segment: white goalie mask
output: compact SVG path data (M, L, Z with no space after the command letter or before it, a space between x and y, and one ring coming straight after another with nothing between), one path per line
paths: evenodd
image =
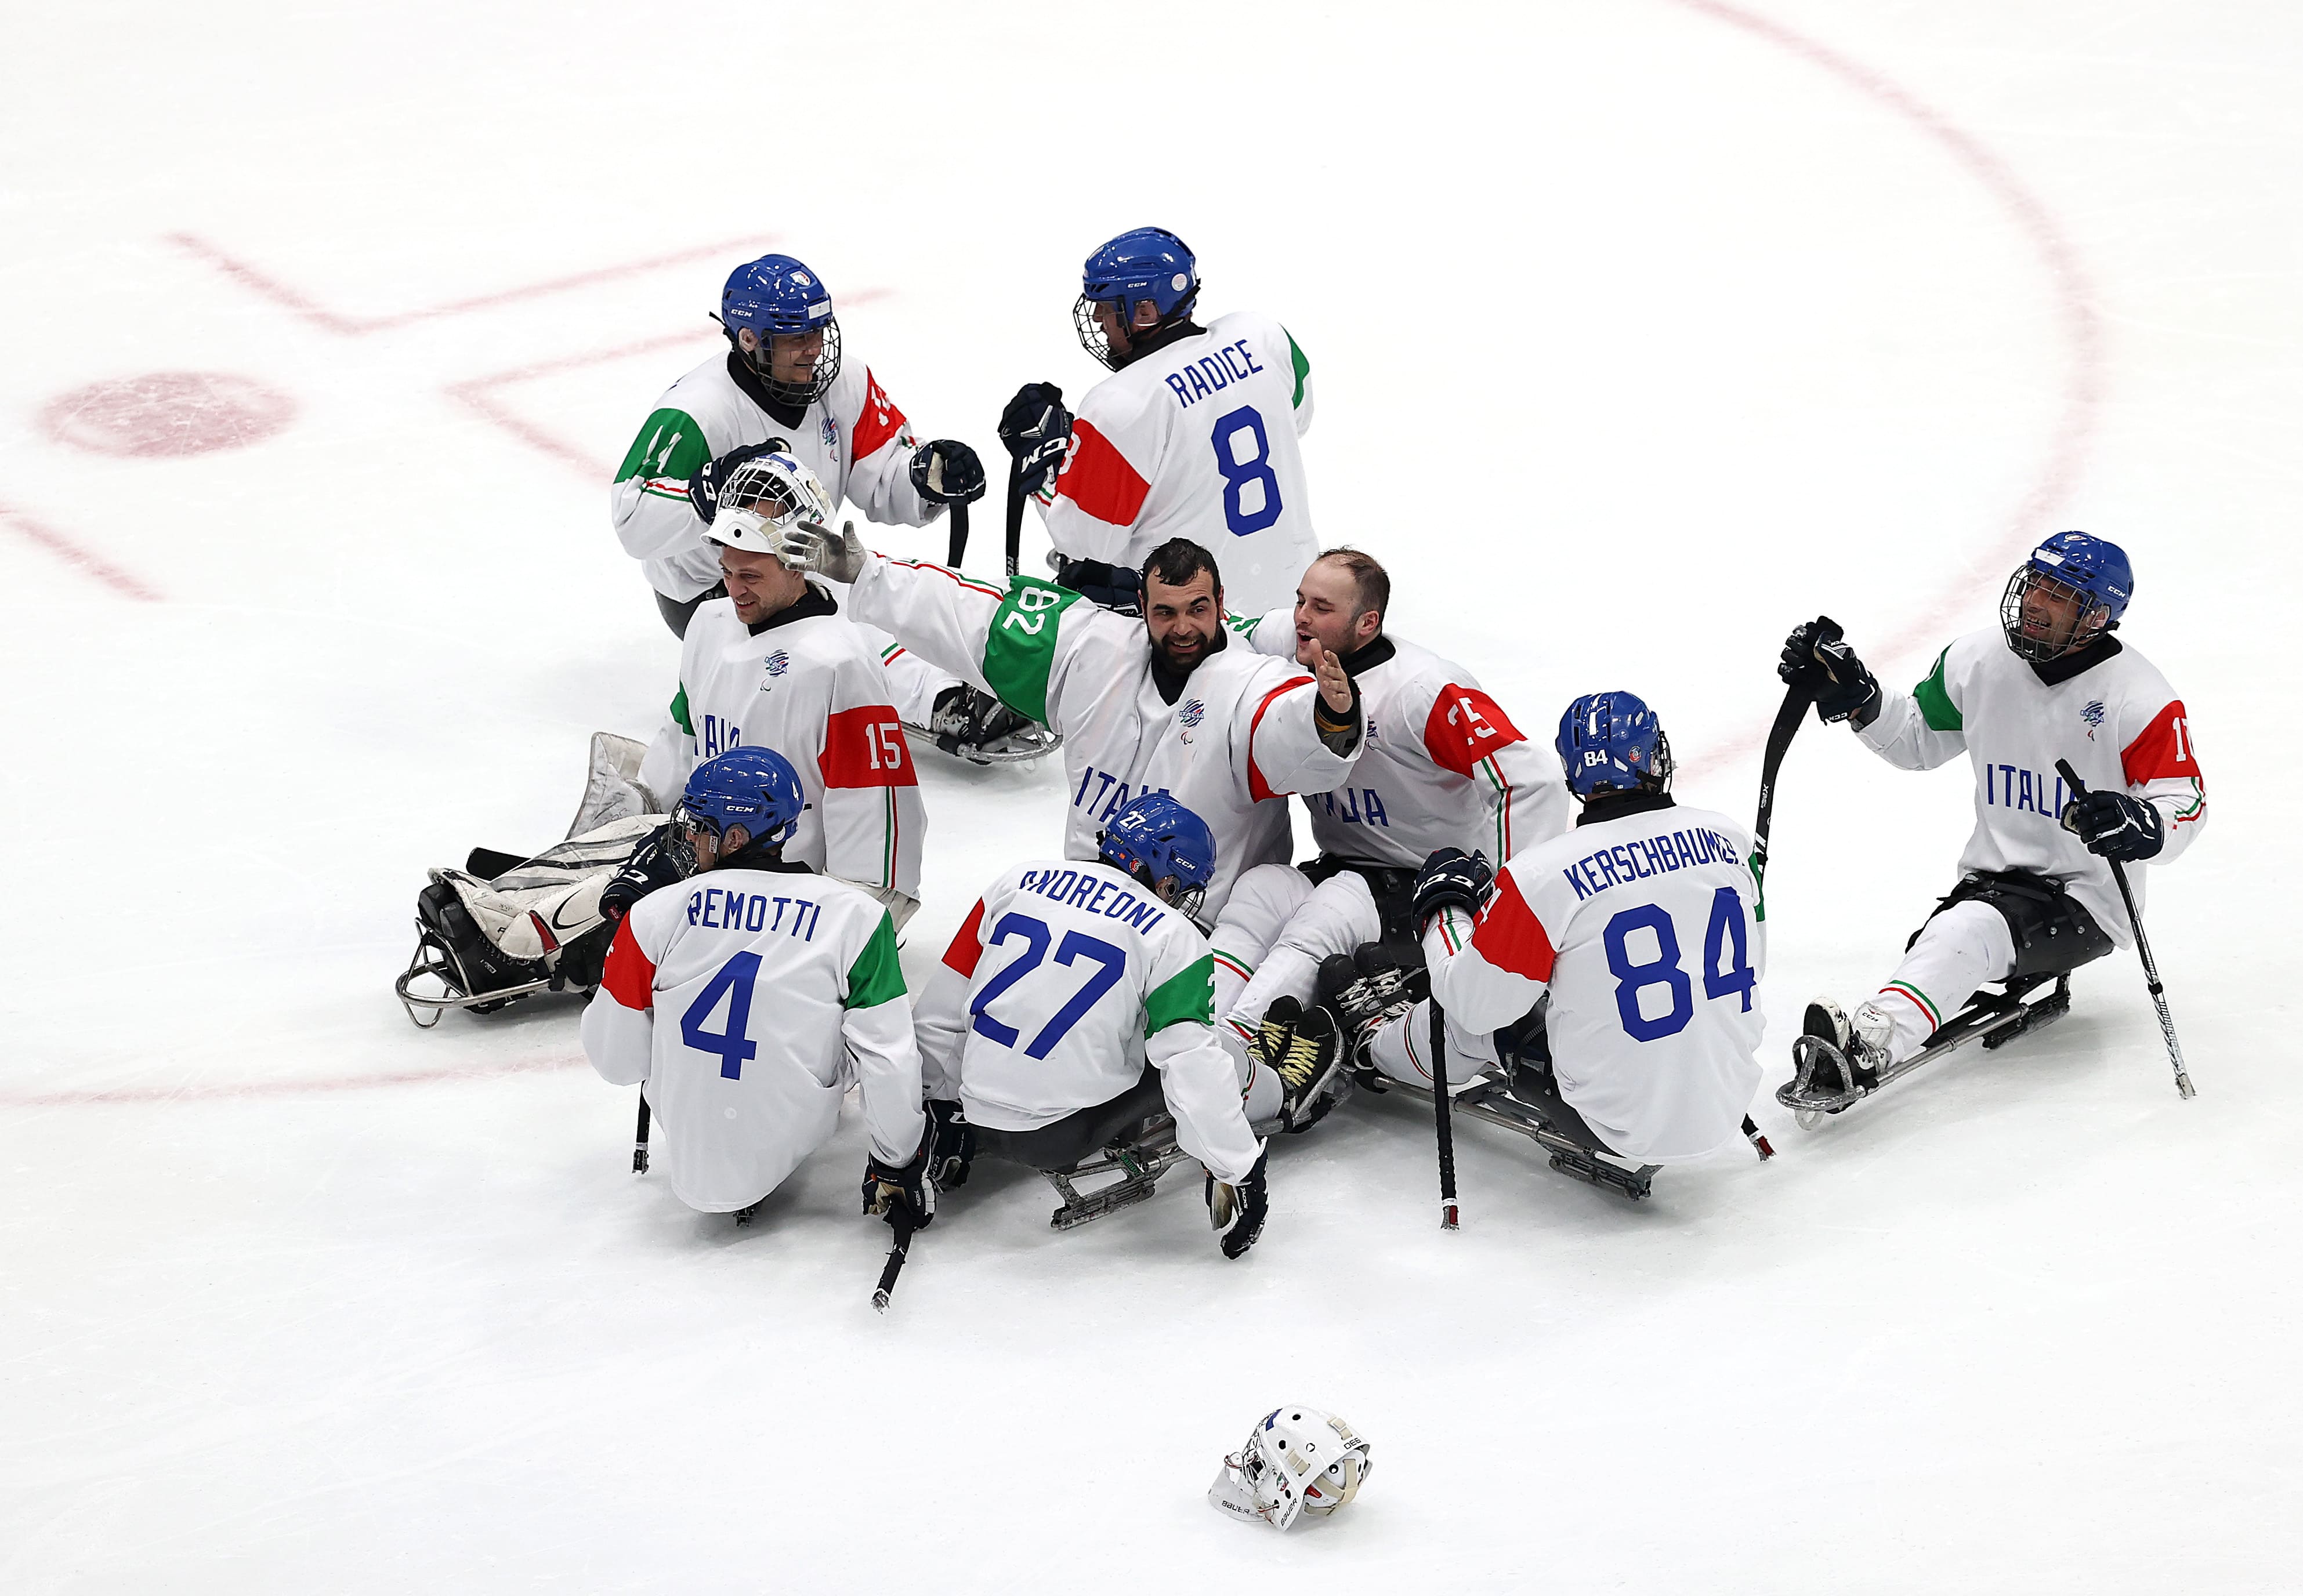
M1326 1516L1351 1501L1370 1473L1371 1448L1341 1419L1315 1407L1281 1407L1260 1421L1238 1451L1227 1457L1208 1493L1211 1504L1242 1518L1259 1518L1284 1531L1303 1515Z
M752 552L780 556L782 529L802 523L830 525L836 510L824 489L806 466L789 455L772 453L747 459L736 466L718 490L716 514L705 535L710 542Z

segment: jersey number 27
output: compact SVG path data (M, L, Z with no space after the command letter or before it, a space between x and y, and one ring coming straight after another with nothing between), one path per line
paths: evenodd
M1043 1061L1061 1039L1123 976L1126 955L1121 948L1072 929L1055 949L1055 962L1071 967L1083 959L1096 967L1084 983L1041 1029L1024 1050L1027 1057ZM991 1013L989 1006L1046 960L1052 939L1051 928L1037 918L1010 911L997 923L988 946L996 946L1018 937L1026 944L1024 953L1003 968L976 994L970 1004L974 1032L1002 1046L1015 1048L1020 1031Z

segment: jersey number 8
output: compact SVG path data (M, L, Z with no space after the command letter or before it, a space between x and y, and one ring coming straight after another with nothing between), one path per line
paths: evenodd
M1659 904L1649 903L1620 911L1610 920L1602 936L1610 970L1617 978L1615 1001L1624 1030L1642 1044L1678 1034L1690 1023L1694 1012L1691 979L1681 967L1681 951L1673 919ZM1715 893L1705 939L1703 980L1706 999L1741 995L1742 1012L1750 1011L1757 976L1748 962L1746 916L1736 889L1722 886ZM1670 1002L1666 1012L1650 1018L1642 1012L1641 992L1658 985L1668 989ZM1655 957L1635 962L1629 944L1630 936L1642 928L1653 933Z
M1232 534L1244 537L1266 529L1275 524L1282 510L1278 479L1270 463L1269 438L1262 417L1253 406L1243 406L1217 418L1211 436L1218 469L1225 483L1223 500L1226 523ZM1244 439L1252 441L1253 451L1242 459L1240 446ZM1248 506L1250 487L1253 488L1253 508Z

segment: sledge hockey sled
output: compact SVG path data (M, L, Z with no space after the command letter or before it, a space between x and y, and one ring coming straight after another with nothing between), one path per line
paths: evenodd
M983 745L965 742L956 734L940 735L928 728L907 721L904 725L909 741L919 750L932 749L980 766L1036 760L1060 748L1062 736L1034 722Z
M1776 1101L1792 1110L1801 1130L1813 1130L1829 1117L1947 1054L1979 1039L1986 1049L1995 1049L2064 1015L2071 1007L2069 973L2016 976L2004 983L2003 991L1977 990L1965 1008L1940 1027L1919 1054L1875 1072L1858 1068L1828 1038L1806 1034L1793 1041L1794 1078L1776 1090ZM2034 999L2030 995L2052 980L2054 989Z
M1637 1164L1587 1147L1556 1128L1539 1103L1514 1092L1508 1083L1485 1073L1450 1089L1451 1113L1497 1126L1529 1138L1546 1151L1551 1170L1636 1201L1649 1197L1658 1164ZM1371 1068L1363 1068L1355 1078L1360 1088L1376 1094L1401 1091L1430 1105L1434 1094L1430 1087L1400 1081ZM1529 1068L1523 1064L1514 1071L1514 1079Z

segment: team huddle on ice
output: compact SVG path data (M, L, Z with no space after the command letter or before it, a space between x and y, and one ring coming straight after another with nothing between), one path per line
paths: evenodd
M1298 440L1313 416L1310 362L1286 327L1248 312L1194 321L1201 281L1180 239L1143 228L1090 256L1075 322L1109 374L1068 409L1058 387L1027 383L1005 409L1009 567L1000 581L867 549L839 507L882 525L923 527L985 495L984 463L964 442L926 441L841 340L829 290L797 260L771 255L735 271L720 307L730 349L675 382L644 424L612 485L612 521L682 645L667 716L649 743L596 735L585 800L566 840L534 856L479 851L420 895L418 956L398 988L415 1016L494 1008L541 989L590 990L582 1045L603 1078L642 1086L658 1167L694 1208L745 1215L831 1136L854 1087L870 1134L864 1204L908 1233L987 1155L1046 1174L1071 1225L1146 1197L1168 1166L1194 1158L1223 1253L1244 1254L1264 1227L1271 1136L1309 1131L1354 1089L1417 1093L1534 1139L1556 1169L1639 1197L1658 1168L1752 1139L1767 947L1764 838L1728 816L1675 804L1665 728L1632 692L1586 692L1534 741L1465 668L1386 629L1391 577L1371 553L1316 543ZM2133 589L2128 557L2106 541L2069 532L2046 540L2009 579L1997 624L1953 640L1911 693L1884 690L1828 619L1793 631L1777 671L1794 696L1905 770L1970 757L1976 823L1957 879L1872 996L1810 1004L1781 1100L1811 1123L1969 1039L1994 1047L2067 1008L2069 971L2135 938L2120 888L2181 853L2205 824L2204 788L2180 699L2115 630ZM912 738L960 759L1059 760L1070 807L1062 836L1017 837L1017 862L986 883L925 983L910 991L897 955L932 836ZM1054 550L1052 581L1015 571L1013 517L1037 504ZM1318 854L1291 861L1290 796L1304 804Z

